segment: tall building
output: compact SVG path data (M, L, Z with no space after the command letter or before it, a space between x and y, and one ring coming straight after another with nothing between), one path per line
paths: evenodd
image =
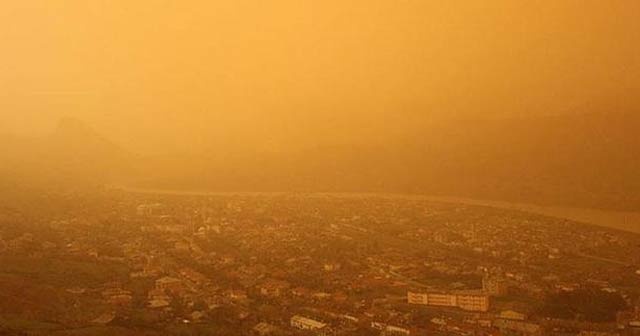
M502 276L487 274L482 278L483 291L489 295L496 296L503 296L507 294L508 290L508 285L506 280Z

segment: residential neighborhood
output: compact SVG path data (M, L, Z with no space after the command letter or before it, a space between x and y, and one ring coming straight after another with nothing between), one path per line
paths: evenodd
M640 265L640 248L640 235L516 211L397 197L345 196L326 194L256 194L187 195L134 193L112 190L93 200L75 196L62 213L32 217L32 230L27 224L3 226L0 235L3 289L21 278L24 295L3 291L2 315L8 327L24 318L48 321L51 335L57 330L93 328L125 332L210 334L269 335L627 335L638 334L640 319L640 278L636 272ZM30 280L22 270L26 264L55 264L55 269L37 268L39 281ZM23 316L11 308L28 306L37 300L30 316ZM17 223L24 219L19 211L2 218L5 223ZM40 295L52 296L48 305Z

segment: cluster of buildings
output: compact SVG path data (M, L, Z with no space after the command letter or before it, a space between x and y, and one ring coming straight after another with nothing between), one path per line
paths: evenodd
M174 196L128 195L117 199L100 221L79 217L51 222L50 228L59 234L58 240L40 241L37 234L21 234L8 239L0 234L0 253L30 251L68 260L84 260L125 269L125 273L97 285L90 283L67 289L79 306L91 301L93 313L86 323L112 324L140 314L156 325L217 325L235 328L248 335L350 335L354 334L395 335L597 335L593 333L628 333L640 328L640 317L634 309L640 288L628 285L640 282L640 276L634 273L640 263L640 257L627 252L640 242L640 237L517 212L434 203L417 200L377 198L343 198L331 196L269 195ZM613 321L597 324L540 315L538 305L547 295L589 287L619 295L630 305Z

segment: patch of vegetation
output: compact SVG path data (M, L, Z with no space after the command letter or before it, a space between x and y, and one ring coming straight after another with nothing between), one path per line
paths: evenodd
M1 273L16 275L37 281L41 284L45 284L52 285L64 288L76 285L92 286L116 279L126 279L128 274L127 266L121 264L106 262L96 263L92 261L34 258L18 256L0 256L0 265L2 265Z
M606 292L596 289L581 289L569 292L562 292L549 295L544 301L539 311L540 315L547 317L563 319L572 319L585 320L591 322L611 322L615 320L617 312L626 309L627 305L623 298L617 293L612 293Z

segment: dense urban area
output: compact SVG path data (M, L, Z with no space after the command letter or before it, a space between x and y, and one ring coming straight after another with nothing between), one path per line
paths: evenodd
M640 334L640 235L516 211L486 207L441 203L402 197L318 194L219 194L201 195L134 193L121 190L105 190L95 194L40 195L37 199L15 200L0 209L0 335L506 335L570 335L595 336Z

